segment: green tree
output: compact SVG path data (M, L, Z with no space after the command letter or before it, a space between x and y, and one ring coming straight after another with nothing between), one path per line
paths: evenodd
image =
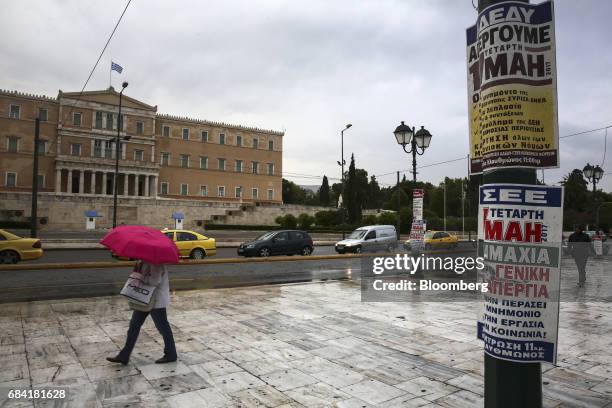
M356 171L354 154L352 154L347 176L345 178L345 184L343 202L343 206L346 210L348 221L350 223L355 223L361 219L361 202L359 201L361 198L358 191L357 182L357 171Z
M297 221L299 228L303 230L309 230L314 222L315 222L315 218L309 214L303 213L298 216Z
M564 207L565 210L573 210L578 212L582 212L588 209L587 206L588 189L586 180L584 179L582 171L578 169L575 169L565 177L561 183L565 188Z
M328 179L324 174L321 187L319 189L319 200L320 204L325 206L329 206L330 202L330 188L328 180Z

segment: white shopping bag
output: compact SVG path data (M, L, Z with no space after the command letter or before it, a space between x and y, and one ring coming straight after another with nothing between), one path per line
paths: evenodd
M120 293L122 295L128 298L131 302L135 302L144 305L150 305L152 299L157 286L149 285L144 282L144 277L139 271L133 271L130 275Z

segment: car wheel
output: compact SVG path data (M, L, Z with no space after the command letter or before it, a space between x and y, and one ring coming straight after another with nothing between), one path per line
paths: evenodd
M309 246L305 246L302 250L301 254L304 256L309 256L312 252L312 248Z
M205 258L206 254L205 253L202 249L196 248L191 252L190 257L192 259L201 259Z
M361 254L362 250L361 246L357 246L355 249L355 253L359 254L360 252Z
M266 247L264 247L260 249L259 254L260 257L266 257L270 256L270 249Z
M387 252L391 252L390 253L394 251L395 249L396 248L392 245L389 245L387 248Z
M8 250L6 251L0 252L0 264L16 264L20 259L19 254L14 251Z

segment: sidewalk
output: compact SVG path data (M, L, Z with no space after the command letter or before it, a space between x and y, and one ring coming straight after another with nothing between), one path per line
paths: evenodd
M58 406L83 407L372 407L478 407L483 405L483 350L475 335L477 302L434 303L361 303L358 282L329 282L230 289L175 292L169 312L179 353L178 363L163 365L152 364L162 353L161 339L149 318L145 324L130 364L125 367L108 364L104 357L116 354L124 340L130 314L125 301L118 296L70 300L4 304L0 312L0 388L68 386L69 398L64 405L53 405L53 401L37 402L36 407ZM601 286L594 284L585 291L576 290L571 260L564 260L563 298L567 300L561 304L558 367L543 365L544 407L612 407L612 306L600 298ZM0 406L34 407L33 403L12 404L0 400Z

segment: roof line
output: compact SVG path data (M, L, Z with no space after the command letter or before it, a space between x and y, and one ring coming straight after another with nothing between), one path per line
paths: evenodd
M156 117L164 118L172 120L202 124L225 127L244 130L261 132L284 136L284 132L268 129L262 129L262 128L231 124L223 122L219 122L200 119L196 119L187 117L167 114L163 114L157 113Z
M55 97L52 97L44 95L35 94L24 92L14 90L14 91L7 90L3 89L0 89L0 94L2 94L12 96L17 96L29 98L34 99L49 101L57 102L59 98Z

